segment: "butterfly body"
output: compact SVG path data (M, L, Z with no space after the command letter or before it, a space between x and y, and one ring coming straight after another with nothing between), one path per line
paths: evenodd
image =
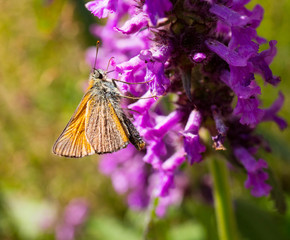
M111 153L126 147L131 142L139 151L145 147L145 143L140 136L137 130L130 120L125 114L120 105L121 95L114 81L106 77L106 73L99 69L94 69L93 73L90 76L89 86L87 91L69 122L57 140L53 147L53 151L55 154L67 157L82 157L96 153L98 154Z

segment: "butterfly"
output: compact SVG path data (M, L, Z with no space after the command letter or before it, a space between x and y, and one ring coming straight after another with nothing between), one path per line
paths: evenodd
M109 79L106 72L100 69L95 69L95 67L90 75L88 89L70 120L56 141L53 147L53 153L60 156L76 158L82 157L94 154L102 154L115 152L126 147L130 142L135 146L137 150L141 150L145 148L145 143L136 128L124 112L120 105L121 97L128 97L126 96L122 96L116 85L115 81L121 81L114 79Z

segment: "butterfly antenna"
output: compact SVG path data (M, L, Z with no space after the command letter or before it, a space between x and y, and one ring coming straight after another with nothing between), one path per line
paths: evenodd
M100 41L97 41L96 46L96 54L94 63L93 67L94 71L96 69L96 65L97 59L99 48Z
M107 71L106 74L116 71L114 70L109 70L111 71Z
M114 60L114 57L111 57L108 62L107 68L106 69L106 73L108 73L108 69L110 64L113 58ZM111 72L111 71L110 70L110 72Z

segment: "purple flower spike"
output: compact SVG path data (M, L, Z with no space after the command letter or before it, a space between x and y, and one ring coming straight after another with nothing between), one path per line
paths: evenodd
M267 109L262 109L263 103L260 99L261 91L260 82L256 80L256 74L261 75L265 82L275 87L281 80L271 72L270 65L277 52L276 41L269 40L269 49L259 52L261 45L268 43L266 39L258 35L257 29L263 19L264 9L258 4L250 11L246 6L251 0L229 0L225 1L209 0L198 1L188 0L173 1L167 0L144 0L140 1L130 0L95 0L86 4L87 8L96 16L100 18L108 17L105 26L96 25L91 28L91 32L97 37L102 39L102 58L98 58L96 65L100 68L106 68L109 58L114 55L115 62L109 68L109 77L121 80L127 83L117 82L121 94L143 99L133 100L124 99L121 106L125 108L128 103L128 116L146 143L146 149L139 152L131 146L114 154L104 156L100 163L100 170L111 178L113 186L118 193L127 195L127 204L134 209L142 209L147 207L150 201L158 197L159 203L156 209L157 216L164 216L169 205L179 204L182 200L186 184L179 184L178 178L186 179L184 168L206 159L209 152L224 150L227 156L235 156L247 171L247 178L245 185L254 196L266 196L272 188L266 183L268 176L266 162L261 159L256 161L253 156L259 153L260 147L269 152L270 148L261 137L255 134L256 127L263 121L275 121L281 129L285 129L288 123L278 115L285 99L281 93L276 101ZM207 141L213 140L212 150L208 152L199 135L201 128L211 134ZM88 61L94 64L95 48L88 51Z
M240 161L248 172L248 178L245 183L246 187L251 189L251 191L252 195L257 197L266 196L268 195L272 188L266 183L264 182L268 179L268 175L267 173L263 171L263 169L268 167L267 163L262 159L259 159L257 162L248 151L242 147L237 147L233 150L235 155Z
M116 11L118 3L118 0L94 0L96 1L91 1L89 2L85 5L88 10L93 14L99 18L106 18L110 12L111 13L112 13Z

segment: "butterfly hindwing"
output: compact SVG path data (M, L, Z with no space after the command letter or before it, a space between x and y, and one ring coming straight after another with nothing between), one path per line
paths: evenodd
M87 109L86 130L86 135L89 142L94 149L97 154L109 153L114 152L123 148L127 146L129 142L128 131L122 121L118 116L116 112L115 108L109 100L103 97L94 96L89 101Z
M129 134L128 133L130 142L134 145L136 149L140 151L141 150L145 147L145 143L141 137L135 126L132 123L128 117L123 113L123 117L122 118L125 125L128 130Z
M69 122L57 140L53 147L53 152L58 155L69 157L83 157L89 155L96 153L95 152L92 146L87 140L85 133L86 113L87 109L87 105L91 96L91 92L90 91L85 94L79 105Z

